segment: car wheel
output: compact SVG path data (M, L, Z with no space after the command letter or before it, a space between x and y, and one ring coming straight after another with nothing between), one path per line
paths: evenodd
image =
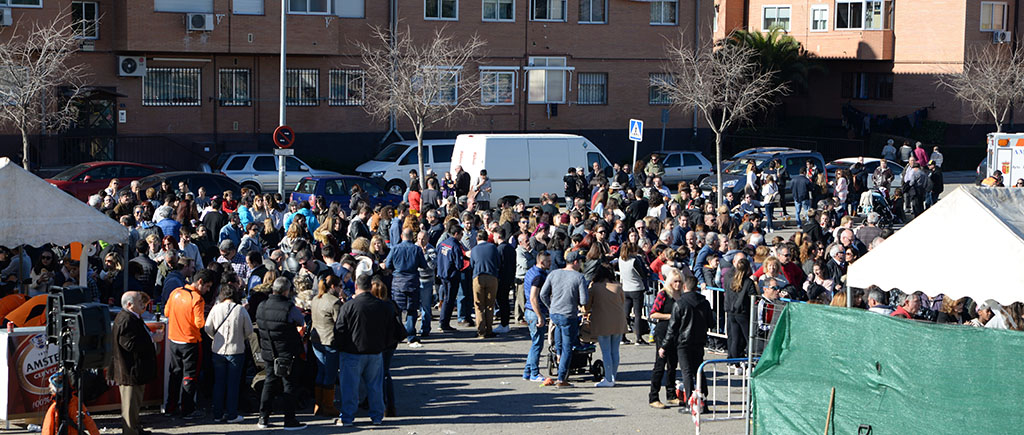
M241 187L246 188L253 190L256 194L260 194L261 192L261 187L256 183L251 182L241 183Z
M402 181L397 179L388 182L386 186L386 190L391 194L395 195L400 196L404 195L406 188L406 184Z
M695 184L699 186L704 180L708 178L708 175L704 174L706 175L701 175L692 183L690 184Z

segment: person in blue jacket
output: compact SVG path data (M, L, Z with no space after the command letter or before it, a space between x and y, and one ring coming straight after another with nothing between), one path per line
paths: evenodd
M310 205L308 201L302 201L295 212L288 215L285 222L284 228L290 228L292 221L296 216L301 215L306 219L307 229L312 235L320 225L316 217L310 209Z
M456 297L460 287L463 269L466 269L465 249L460 241L464 233L462 226L457 221L453 220L448 222L447 234L450 236L439 244L437 250L437 275L441 282L439 293L442 300L442 304L439 322L441 331L450 332L457 330L450 325L456 302Z
M385 267L393 271L392 286L392 298L399 308L405 315L405 327L407 334L407 340L410 344L417 343L415 324L420 306L420 290L419 269L428 267L422 250L413 243L413 230L407 228L402 231L401 236L402 241L393 248L385 260Z

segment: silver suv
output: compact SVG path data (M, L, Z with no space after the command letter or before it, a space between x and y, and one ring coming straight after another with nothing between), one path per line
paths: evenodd
M214 171L219 172L233 179L243 187L247 187L258 192L276 192L278 188L278 174L277 157L271 153L239 153L219 156L213 160L222 162ZM308 164L293 156L286 156L285 161L285 193L292 191L301 179L312 176L339 176L339 173L312 169Z

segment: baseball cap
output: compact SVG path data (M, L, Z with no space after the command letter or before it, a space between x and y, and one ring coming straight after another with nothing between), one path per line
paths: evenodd
M572 263L576 261L583 260L585 256L578 250L569 252L565 256L565 260L567 264Z
M226 239L222 241L221 241L219 245L219 250L224 251L230 251L235 249L236 247L234 242L230 239Z
M977 307L978 312L985 309L990 309L994 311L1002 310L1001 304L993 299L987 299Z

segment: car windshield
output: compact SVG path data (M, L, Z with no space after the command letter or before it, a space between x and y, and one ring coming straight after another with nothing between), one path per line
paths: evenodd
M392 143L386 147L375 156L374 160L380 161L393 162L399 159L407 149L408 145L397 143Z
M735 161L723 171L723 174L732 175L742 175L746 173L746 169L749 163L749 162L753 161L758 168L764 163L764 160L760 160L751 158L742 158Z
M63 171L51 177L52 180L61 181L66 181L77 175L90 166L83 164L79 164Z

